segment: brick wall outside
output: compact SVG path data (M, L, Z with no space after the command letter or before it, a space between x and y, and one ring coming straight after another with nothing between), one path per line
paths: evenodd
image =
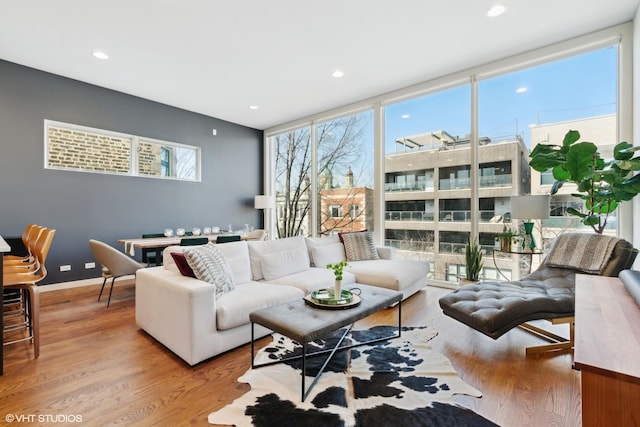
M105 172L125 174L130 174L131 139L82 131L48 126L48 167L78 169L100 172Z
M138 174L143 175L160 176L161 172L160 168L161 164L161 145L147 142L138 142Z

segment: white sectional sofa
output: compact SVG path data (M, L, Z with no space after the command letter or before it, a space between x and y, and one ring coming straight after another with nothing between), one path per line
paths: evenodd
M136 273L136 322L145 331L191 365L251 341L250 312L302 298L312 290L331 287L334 281L333 272L326 268L326 264L346 259L343 245L337 236L323 238L297 237L266 241L242 241L216 245L228 263L233 280L234 289L216 296L216 287L202 280L181 275L170 253L183 252L191 247L174 246L166 248L163 255L164 265L140 270ZM429 264L421 261L395 260L393 248L377 247L378 260L350 261L343 278L343 287L356 282L401 291L405 299L426 285ZM256 324L256 338L272 333Z

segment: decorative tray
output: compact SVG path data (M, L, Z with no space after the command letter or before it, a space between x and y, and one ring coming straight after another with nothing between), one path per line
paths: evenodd
M307 304L317 308L338 310L352 308L358 306L361 302L360 296L348 290L344 289L341 292L341 299L334 299L332 289L323 289L315 291L304 297L304 299Z

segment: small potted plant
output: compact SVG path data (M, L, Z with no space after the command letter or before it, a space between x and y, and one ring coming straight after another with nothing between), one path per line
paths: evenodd
M341 261L334 264L327 264L325 268L333 270L335 278L334 289L334 299L336 300L341 299L341 283L343 279L343 269L349 265L346 261Z
M512 243L516 243L516 239L519 235L518 232L504 225L502 232L496 233L496 239L499 243L500 251L505 252L510 252Z
M481 248L476 238L472 243L468 237L465 253L466 267L466 282L475 282L479 281L480 274L482 270L483 266L482 259L483 256Z

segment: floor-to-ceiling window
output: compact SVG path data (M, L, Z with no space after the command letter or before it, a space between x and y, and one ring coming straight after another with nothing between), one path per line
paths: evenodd
M294 236L328 235L344 231L373 230L373 131L372 111L368 110L322 121L276 134L270 137L270 144L275 160L275 177L277 236L281 238Z
M597 143L602 158L612 157L612 149L616 142L617 129L618 48L615 44L590 51L558 59L535 66L485 79L478 79L478 120L479 134L492 140L511 139L520 139L526 148L527 162L529 152L538 144L562 144L565 133L570 130L579 130L583 140ZM533 221L537 250L543 250L560 233L572 230L585 230L578 218L567 214L566 207L571 206L581 211L582 205L571 193L576 189L567 184L558 194L551 196L547 218L511 218L512 222L509 226L524 234L523 221ZM514 186L511 194L549 195L554 179L549 173L541 174L529 169L527 163L521 163L525 170L520 171L516 166L512 171L524 178L530 173L530 185ZM524 266L520 274L524 274L539 263L541 256L519 256L500 253L497 262L508 268L513 268L517 265ZM500 221L496 224L483 225L485 231L502 227ZM609 232L615 234L615 216L609 223Z
M454 259L457 265L461 248L469 235L469 191L470 179L469 158L470 136L470 84L464 83L439 91L389 104L384 107L384 158L385 188L384 197L386 209L385 216L385 244L396 247L397 256L429 261L432 266L432 278L444 280L448 266Z
M618 115L620 109L631 109L629 100L621 103L617 96L626 89L620 87L628 78L621 81L619 64L629 63L620 56L619 44L631 33L627 25L480 67L354 104L348 109L366 112L347 116L331 111L300 121L296 131L285 130L287 125L267 131L271 145L282 146L281 139L298 132L306 135L309 152L303 150L292 154L308 159L315 146L317 150L313 168L297 174L307 192L307 201L297 206L297 211L314 208L314 213L307 212L306 228L297 234L328 234L344 228L375 205L380 210L366 214L368 229L374 229L378 242L396 247L396 257L428 260L431 264L430 280L455 282L464 272L464 258L461 253L468 238L477 238L485 253L483 278L519 278L533 263L516 256L504 255L493 261L494 235L504 228L520 229L522 220L511 218L511 196L528 194L548 194L553 179L549 175L532 172L528 165L530 149L537 143L554 143L569 129L578 129L585 139L598 143L603 157L609 155L606 147L616 142L619 134L630 135L629 115ZM535 221L540 250L557 233L579 225L577 220L567 215L567 207L575 208L580 203L567 191L551 199L548 219ZM341 200L323 199L322 192L364 187L374 200L361 205L347 197ZM283 146L275 162L276 175L273 185L281 199L287 193L295 193L291 181L283 180L282 166L296 168L295 163L282 163ZM351 121L367 123L359 138L351 138ZM332 155L352 146L339 160L331 164ZM292 216L279 211L281 221ZM356 152L360 163L349 159ZM615 232L615 218L610 223L611 231ZM350 145L340 146L348 140L355 141Z
M310 176L312 163L311 130L310 125L278 134L271 137L271 144L275 159L275 174L276 218L277 224L276 237L281 238L302 235L309 235L310 228L311 188Z
M373 130L372 109L359 113L346 115L316 123L317 154L317 194L318 206L316 219L317 223L317 235L328 235L340 232L353 231L374 230L373 213Z

